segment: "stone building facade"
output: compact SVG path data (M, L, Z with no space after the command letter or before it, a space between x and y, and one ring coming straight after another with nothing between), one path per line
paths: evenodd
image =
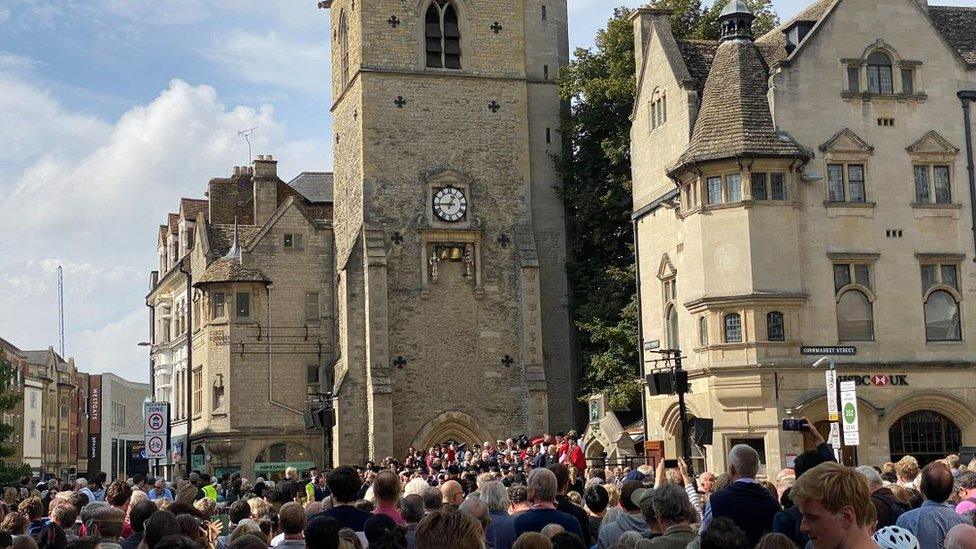
M783 418L806 416L824 431L828 422L823 370L810 367L819 356L803 354L803 347L852 347L857 354L836 357L839 377L857 382L860 446L843 450L846 463L874 464L911 454L927 462L976 443L976 294L970 149L973 127L963 118L976 89L976 56L969 38L976 30L976 10L930 6L923 0L820 0L764 37L751 36L752 15L734 0L723 16L721 42L676 40L664 12L641 8L633 15L639 80L632 127L633 176L643 342L660 339L662 347L681 348L690 377L689 415L714 419L714 440L698 463L721 471L729 447L745 442L760 450L766 473L772 475L804 450L800 436L778 429ZM668 458L681 454L677 406L673 395L647 397L648 440L663 440Z
M179 215L160 230L160 268L168 271L153 274L153 287L146 300L153 312L154 399L170 403L172 425L190 433L189 441L172 440L166 474L182 473L188 459L193 469L215 473L241 471L248 477L281 475L288 464L307 468L323 459L322 434L306 430L301 417L311 393L321 393L334 361L335 295L330 174L306 173L287 184L278 178L276 160L260 155L251 166L235 168L232 177L210 180L205 201L184 201ZM178 229L175 248L167 250L174 225Z
M577 375L567 298L565 220L550 154L561 152L560 111L555 75L568 58L566 0L424 0L419 2L328 0L319 4L331 10L335 188L335 257L338 303L338 350L333 389L337 404L333 446L338 462L357 463L452 439L472 443L526 433L567 430L576 424L574 385Z

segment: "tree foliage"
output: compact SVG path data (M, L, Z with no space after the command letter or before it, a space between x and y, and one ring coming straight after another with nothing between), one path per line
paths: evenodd
M563 99L570 102L570 112L563 122L563 134L570 148L555 161L564 182L563 194L572 251L567 271L573 288L574 317L580 332L585 375L581 396L604 391L615 406L626 405L639 392L636 380L636 312L631 224L630 120L635 88L635 66L633 33L628 10L619 7L606 27L597 33L594 50L578 49L575 54L576 59L560 72L560 91ZM633 315L624 314L629 305L633 306Z
M14 381L14 368L0 351L0 416L5 412L13 410L21 398L21 394L11 389ZM26 465L13 465L0 460L0 483L8 483L18 481L22 476L30 474L30 468ZM16 453L16 449L9 444L12 435L15 431L15 426L0 422L0 458L10 457Z
M676 38L717 40L720 36L718 17L730 0L718 0L709 7L703 7L701 0L654 0L650 6L659 9L665 9L673 12L670 18L673 32ZM747 5L756 17L753 26L753 34L758 37L763 35L777 27L780 23L779 18L772 6L772 0L744 0Z
M560 91L562 98L570 103L569 114L562 123L567 150L554 161L564 183L563 195L572 252L567 268L573 291L574 320L579 329L584 371L580 397L604 392L615 409L625 407L639 396L638 370L640 357L637 325L638 313L635 285L634 252L630 216L632 209L630 130L635 91L634 35L627 8L617 8L604 29L597 32L594 49L576 49L574 60L560 72ZM706 9L700 0L655 0L653 7L672 10L672 29L677 38L717 39L719 33L717 18L729 0L719 0ZM780 23L769 0L745 0L757 17L753 28L757 37Z

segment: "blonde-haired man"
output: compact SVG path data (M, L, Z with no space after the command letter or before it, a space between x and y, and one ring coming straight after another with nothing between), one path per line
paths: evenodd
M811 469L798 478L790 494L803 516L801 529L810 539L812 546L816 549L875 549L879 546L871 539L877 515L870 498L869 488L863 477L854 470L832 462L826 462Z

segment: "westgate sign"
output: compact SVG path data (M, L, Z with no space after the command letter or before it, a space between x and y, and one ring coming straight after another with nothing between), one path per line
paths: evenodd
M848 381L853 381L856 386L872 386L882 388L892 386L909 387L908 375L878 375L843 375L837 377L841 382Z

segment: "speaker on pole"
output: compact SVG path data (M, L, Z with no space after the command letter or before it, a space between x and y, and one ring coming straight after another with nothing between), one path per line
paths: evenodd
M697 446L702 446L711 445L713 441L713 419L709 418L693 418L691 423L692 433L692 439Z
M309 409L304 411L302 415L305 428L307 430L316 429L315 423L314 414L313 410Z

